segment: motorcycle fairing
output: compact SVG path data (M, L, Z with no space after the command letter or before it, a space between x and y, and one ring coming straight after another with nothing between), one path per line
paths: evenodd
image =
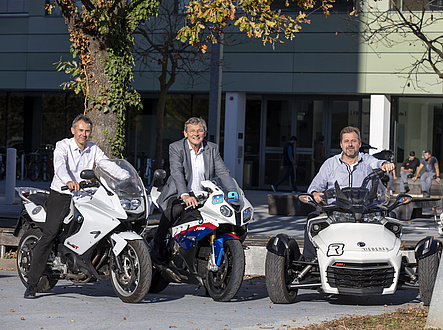
M229 233L225 233L227 234L223 234L215 239L214 238L213 245L213 253L215 258L215 262L217 266L220 266L224 248L223 246L225 241L234 239L241 240L236 235Z
M90 221L84 221L79 231L65 240L64 245L81 255L87 251L90 247L98 242L111 231L120 224L120 221L110 215L105 213L104 210L97 208L93 205L87 203L83 204L78 203L77 206L81 214L88 214Z
M202 223L200 225L200 221L196 220L187 224L186 226L180 226L173 229L173 238L180 246L186 250L188 249L200 240L218 228L218 224L214 224L210 222Z
M438 252L442 247L442 243L431 236L428 236L419 241L416 245L414 250L415 252L415 256L416 260L419 260L429 256Z

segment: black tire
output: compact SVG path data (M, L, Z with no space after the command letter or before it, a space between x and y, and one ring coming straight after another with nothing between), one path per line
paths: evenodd
M229 301L234 297L240 288L243 280L245 268L245 258L243 248L241 242L238 240L228 240L224 242L224 247L221 264L220 265L218 271L215 272L208 270L204 281L205 287L209 295L216 301L220 301L224 302Z
M144 240L138 240L128 241L128 243L120 254L115 258L119 258L120 263L122 266L122 273L119 273L115 264L111 267L111 282L114 290L118 296L123 302L130 303L138 303L145 297L148 292L152 278L152 265L148 248Z
M27 275L31 264L33 249L37 241L42 235L41 229L30 229L24 233L19 242L17 250L17 268L20 279L25 286L27 286ZM50 290L57 284L58 280L56 277L51 277L46 275L42 275L37 286L37 292L46 292ZM47 269L48 273L51 270Z
M159 293L167 288L169 284L169 281L165 280L161 275L160 272L154 269L152 275L152 279L149 291L149 293Z
M30 170L29 176L30 174L30 179L31 181L35 181L39 178L40 174L40 171L38 163L34 162L30 164Z
M441 251L433 254L423 258L424 259L419 259L418 263L419 285L420 296L421 300L425 306L429 306L431 301L434 286L439 266Z
M278 304L284 304L293 303L297 297L298 289L290 290L286 286L292 282L290 263L299 258L300 254L296 241L292 239L289 242L289 259L285 256L281 256L268 251L267 252L265 266L265 275L267 292L272 302Z

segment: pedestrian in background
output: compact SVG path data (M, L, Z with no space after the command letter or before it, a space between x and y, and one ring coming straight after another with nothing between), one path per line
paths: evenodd
M289 140L285 145L283 149L282 162L281 169L285 169L285 173L283 177L271 186L271 188L275 193L279 185L289 178L292 189L292 193L296 193L295 176L295 170L296 166L295 155L295 145L298 139L294 136L291 136Z
M440 173L438 164L438 160L432 155L430 150L426 150L424 154L424 158L421 163L416 172L415 177L411 180L416 181L420 172L423 167L425 168L425 173L421 177L421 188L423 197L430 197L430 190L433 178L435 178L438 183L440 182Z
M409 157L403 161L400 171L400 193L408 193L410 190L408 183L408 178L412 178L414 175L417 168L420 164L420 160L419 159L415 157L415 152L410 150Z
M321 166L324 162L326 159L325 155L324 136L320 136L316 144L315 145L313 154L314 164L315 174L317 174Z

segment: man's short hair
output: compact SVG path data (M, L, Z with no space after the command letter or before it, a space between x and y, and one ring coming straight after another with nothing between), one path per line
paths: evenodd
M188 125L191 124L193 125L202 124L203 128L205 132L207 131L207 127L206 122L202 117L191 117L185 122L184 127L184 131L187 132Z
M410 151L409 155L412 156L416 157L415 156L415 152L414 151Z
M343 128L340 133L340 143L342 142L343 138L343 134L350 133L356 133L358 137L358 142L361 142L361 137L360 130L357 128L352 126L348 126L344 128Z
M297 142L297 137L295 136L291 136L289 140L289 141L293 141Z
M424 152L430 155L432 155L432 152L429 150L427 150Z
M82 114L81 114L76 117L75 118L72 123L72 126L75 130L75 127L79 121L84 121L85 123L90 125L90 129L92 130L93 126L93 124L91 120L86 116Z

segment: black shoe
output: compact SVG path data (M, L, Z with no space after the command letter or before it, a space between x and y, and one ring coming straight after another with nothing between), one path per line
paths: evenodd
M428 198L430 197L430 193L428 192L423 192L423 197Z
M406 193L407 193L411 190L410 189L408 184L404 184L405 192Z
M28 285L24 294L24 298L28 299L32 299L36 298L36 287L33 285Z

